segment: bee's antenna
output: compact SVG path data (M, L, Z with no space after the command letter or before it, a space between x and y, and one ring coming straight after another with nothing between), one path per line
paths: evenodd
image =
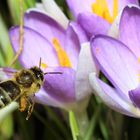
M41 68L41 58L40 56L39 64L39 68Z
M62 72L48 72L44 73L44 75L49 74L62 74Z
M62 72L45 72L44 75L49 74L62 74ZM40 56L39 67L40 69L41 66L41 58Z

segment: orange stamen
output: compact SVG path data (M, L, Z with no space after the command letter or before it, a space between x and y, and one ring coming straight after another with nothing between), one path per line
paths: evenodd
M70 60L67 54L63 48L62 48L60 43L58 39L57 38L53 38L52 43L53 41L53 45L55 49L55 50L57 53L60 65L63 67L72 67Z
M111 14L106 0L96 0L96 2L92 4L92 12L103 18L109 22L109 23L113 23L113 22L118 14L118 0L114 0L113 9L113 13Z
M41 68L46 69L47 68L47 64L45 63L41 63Z

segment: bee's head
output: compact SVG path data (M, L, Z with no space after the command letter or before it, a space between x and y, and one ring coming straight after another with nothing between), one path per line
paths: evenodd
M42 70L38 67L33 67L29 69L34 73L36 79L42 82L44 81L44 74Z

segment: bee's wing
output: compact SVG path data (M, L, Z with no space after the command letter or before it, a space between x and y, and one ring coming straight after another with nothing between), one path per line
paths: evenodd
M12 77L17 71L17 70L10 68L6 67L2 67L1 69L0 67L0 81L6 80Z

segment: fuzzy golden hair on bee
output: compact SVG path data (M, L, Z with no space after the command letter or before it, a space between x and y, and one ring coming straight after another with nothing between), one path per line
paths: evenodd
M21 69L21 70L14 73L12 78L9 79L4 81L0 82L0 108L2 108L8 105L9 104L13 101L15 101L19 103L19 108L21 112L26 111L27 109L28 114L26 118L28 120L33 110L34 106L34 99L35 93L36 93L40 90L43 85L44 81L44 75L49 74L63 74L60 72L48 72L44 73L41 69L40 67L35 66L28 69ZM32 96L32 100L31 98Z
M7 105L13 101L19 101L20 107L20 111L25 111L27 108L28 106L28 112L32 112L30 111L33 110L34 100L33 102L30 98L31 96L35 96L35 92L36 93L39 91L43 84L44 80L44 74L42 70L38 67L32 67L29 69L23 69L15 73L12 78L5 81L0 82L0 108L1 108ZM29 117L30 116L27 116L27 120Z

